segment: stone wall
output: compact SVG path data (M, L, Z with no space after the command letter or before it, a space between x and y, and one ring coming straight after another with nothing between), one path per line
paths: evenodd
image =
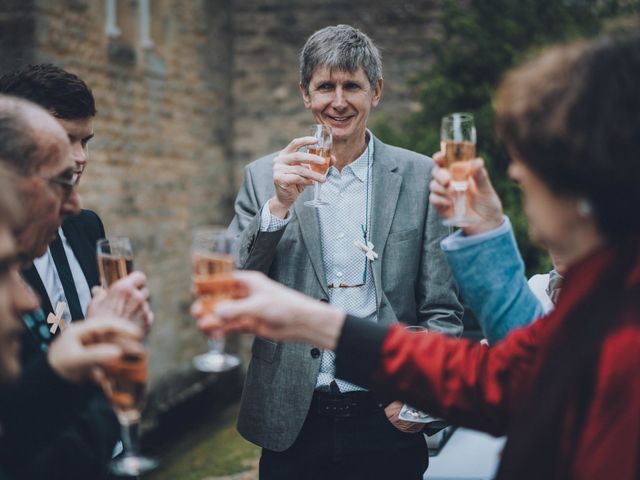
M80 189L84 206L100 213L110 235L131 236L135 252L135 266L148 276L156 322L149 338L151 388L157 392L158 402L165 403L199 378L191 368L190 360L195 353L206 350L206 342L189 316L190 231L193 226L208 223L226 223L230 214L219 208L231 186L225 174L226 96L229 88L228 67L230 51L224 39L228 30L226 17L218 12L225 2L178 0L152 2L152 20L157 39L154 48L145 49L139 44L136 27L137 4L128 0L119 2L121 36L110 39L105 33L105 1L42 0L29 4L18 2L8 5L0 17L11 25L34 26L25 32L17 27L13 30L21 35L19 44L3 27L2 49L3 71L25 62L52 62L78 74L93 89L98 109L95 125L95 138L90 144L90 158ZM124 15L130 15L134 21L122 22Z
M94 91L98 110L88 166L80 189L84 205L100 213L110 235L129 235L134 243L136 267L147 273L157 320L149 339L151 354L151 384L157 406L167 406L205 378L194 372L189 360L207 345L189 317L189 249L191 227L207 223L226 223L231 219L233 199L241 180L241 168L252 159L283 147L294 137L305 133L313 118L303 109L298 88L297 55L307 37L321 27L345 22L362 29L375 40L383 53L385 88L381 105L374 112L373 121L383 113L397 123L411 111L413 94L407 84L412 75L429 67L431 55L430 42L437 29L438 1L420 0L401 3L375 0L334 1L268 0L151 0L151 48L144 48L138 37L138 0L117 0L119 36L111 37L106 34L106 0L5 0L0 3L0 70L4 72L26 62L53 62L81 76Z
M372 113L370 124L375 123L383 114L396 124L416 106L415 97L408 84L412 76L428 68L432 60L431 40L437 33L439 13L439 2L432 0L397 2L378 0L354 0L350 1L320 0L312 2L296 0L272 0L260 2L233 2L233 88L235 128L234 147L236 165L241 166L262 155L283 148L292 138L306 134L308 124L314 123L310 113L304 109L298 87L298 55L307 38L315 31L325 26L345 23L359 28L374 40L383 55L383 74L385 82L382 102Z

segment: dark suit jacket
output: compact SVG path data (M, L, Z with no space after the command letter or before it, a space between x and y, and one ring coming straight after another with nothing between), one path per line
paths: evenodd
M96 388L90 400L68 428L53 442L33 456L27 464L23 464L19 477L38 479L98 479L106 477L108 463L111 457L113 447L119 437L119 426L109 403L103 393ZM89 210L82 210L78 216L67 218L62 226L64 233L78 260L90 288L99 284L99 279L96 260L96 240L105 237L104 227L97 214ZM46 315L53 311L48 295L34 266L23 273L24 277L40 296L42 307ZM39 355L39 347L33 344L34 337L30 336L25 339L23 355L27 364Z
M92 386L71 384L59 377L51 368L44 355L41 355L23 370L20 380L9 386L3 386L0 392L0 422L2 429L0 436L0 463L9 470L15 471L33 460L33 454L60 438L60 433L78 416L94 393ZM54 476L44 472L41 478L54 478ZM26 478L19 474L15 478Z
M90 288L99 284L99 278L96 259L96 243L98 239L105 238L105 230L102 222L96 213L90 210L82 210L79 215L65 219L62 229L81 267ZM54 311L43 283L34 265L23 272L23 276L40 297L41 301L41 306L46 315Z

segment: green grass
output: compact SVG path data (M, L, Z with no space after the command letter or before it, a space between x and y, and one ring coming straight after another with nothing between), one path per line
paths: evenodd
M212 421L205 419L186 435L172 443L170 450L163 455L161 468L146 476L144 480L201 480L209 478L235 474L249 470L260 453L260 449L242 438L235 429L235 422L237 414L237 406L233 406L224 411Z

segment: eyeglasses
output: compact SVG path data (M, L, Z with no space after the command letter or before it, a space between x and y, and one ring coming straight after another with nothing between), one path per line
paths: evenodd
M340 284L332 283L327 286L329 289L346 288L355 288L362 287L366 284L365 283L355 284L354 285L341 283Z
M71 195L73 188L77 185L80 175L74 171L69 173L64 173L53 177L49 177L41 176L39 177L45 180L51 185L55 187L62 192L62 199L65 200Z

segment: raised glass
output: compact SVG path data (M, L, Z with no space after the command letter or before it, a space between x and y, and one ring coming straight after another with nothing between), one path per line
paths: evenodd
M120 425L124 452L110 463L110 471L117 476L137 476L154 469L157 465L156 461L139 453L139 429L141 414L144 405L147 379L147 366L148 360L146 352L138 354L124 353L122 357L105 368L105 377L101 385L110 401ZM113 283L129 274L133 269L133 251L128 237L112 237L107 239L100 239L97 243L97 260L101 283L104 288L109 288Z
M118 476L137 476L156 468L158 464L155 460L140 454L139 449L139 430L141 414L144 404L146 391L148 358L146 352L139 354L125 354L118 360L105 368L106 379L103 383L104 390L111 403L121 428L121 439L123 443L123 453L118 457L112 460L110 467L111 472Z
M470 113L452 113L442 118L441 129L441 150L444 155L446 168L450 171L452 179L451 184L455 191L454 206L454 213L452 217L443 221L444 225L463 227L474 223L475 219L467 215L466 208L466 194L468 187L468 179L470 171L470 161L476 157L476 130L473 117Z
M128 275L133 269L133 252L129 238L125 237L112 237L105 239L101 239L97 241L97 258L101 284L103 288L108 288L118 280Z
M206 313L212 313L218 301L234 298L237 285L231 274L235 268L235 260L232 253L233 237L228 234L225 227L212 226L199 228L193 231L193 239L191 255L192 261L192 286L194 294L201 302ZM205 372L223 372L240 365L240 360L237 356L225 353L225 338L223 332L214 332L209 337L209 351L193 358L193 365L197 370Z
M320 124L311 125L311 136L316 137L317 143L307 148L307 152L311 154L317 155L325 159L325 163L321 164L309 163L309 168L319 174L325 175L331 164L332 134L330 126ZM306 206L317 208L329 205L329 203L321 199L321 184L318 182L314 182L314 196L313 200L307 201L303 204Z

